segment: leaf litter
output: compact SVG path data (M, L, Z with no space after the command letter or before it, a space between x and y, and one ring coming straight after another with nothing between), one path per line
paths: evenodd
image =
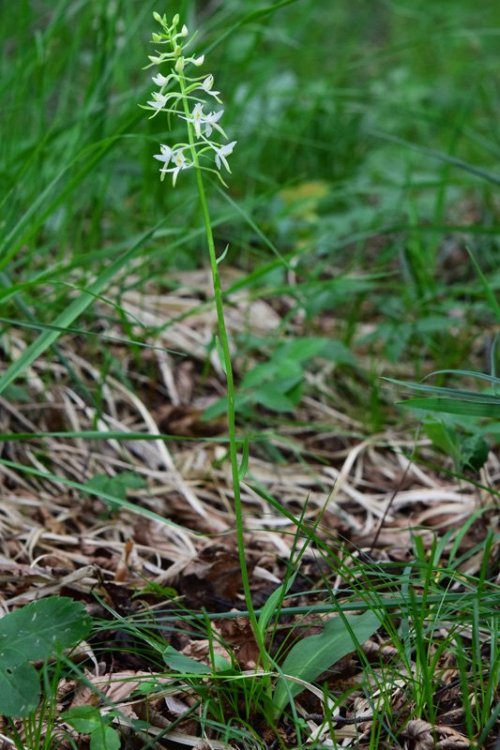
M60 711L99 700L104 710L119 709L121 729L146 718L150 726L139 735L153 747L202 747L192 686L176 677L165 677L156 652L141 648L133 630L117 626L123 620L148 627L189 658L208 664L215 653L250 674L256 667L258 655L244 610L232 510L232 492L222 419L205 420L204 409L223 395L220 365L213 345L216 323L214 312L204 301L212 296L207 272L177 273L175 291L130 290L120 295L120 305L131 323L134 338L148 334L150 346L134 357L126 345L113 342L109 351L121 369L103 377L96 352L68 336L61 348L72 369L72 377L58 360L40 359L30 368L22 400L0 398L0 430L4 434L0 475L0 600L3 613L48 595L61 594L84 602L103 627L88 647L84 684L60 682L57 699ZM272 421L261 408L254 413L249 463L243 488L248 560L256 606L261 606L289 573L296 550L296 518L301 518L301 531L313 528L344 564L335 574L313 543L303 548L299 573L286 598L286 607L321 604L325 585L340 595L350 587L346 573L354 558L395 565L412 561L415 533L429 549L436 540L445 540L445 550L453 548L454 531L476 516L453 553L473 551L499 520L487 488L499 485L500 461L491 452L477 483L469 483L431 467L434 456L429 440L393 425L371 435L336 392L336 372L325 362L313 373L306 371L306 392L291 420ZM353 656L344 658L327 676L330 694L346 695L341 709L334 704L327 719L321 706L325 696L311 683L296 705L312 739L332 748L332 731L342 746L367 747L374 723L377 690L370 705L362 696L363 663ZM463 713L451 686L436 725L409 716L404 684L397 681L378 691L399 720L401 746L413 749L470 747L463 728ZM284 324L275 305L241 290L231 295L227 311L237 372L260 360L256 354L239 355L238 335L273 336ZM283 612L272 647L290 649L290 633L316 634L323 616ZM367 660L392 664L400 658L390 642L375 635L362 646ZM107 493L129 502L125 508L82 490L96 477L108 478ZM103 313L103 335L124 340L124 330ZM481 554L467 557L461 569L469 576L479 573ZM17 333L6 334L10 357L26 347ZM218 740L213 732L206 740L211 748L235 746ZM289 744L297 738L285 719L281 730ZM210 614L210 640L199 625ZM225 269L227 284L240 279L236 271ZM292 321L290 335L300 335L300 322ZM275 498L289 515L282 514L268 498ZM99 404L83 394L100 392Z

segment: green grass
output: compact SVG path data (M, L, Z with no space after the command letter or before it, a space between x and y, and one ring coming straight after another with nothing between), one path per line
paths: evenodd
M246 507L259 540L276 533L267 517L280 519L283 541L292 538L290 563L280 548L270 574L284 582L283 597L263 630L273 667L267 680L248 667L229 623L243 616L214 604L188 605L182 583L163 579L165 563L147 557L151 572L134 611L110 588L84 594L99 610L91 643L96 654L128 654L134 669L170 675L169 696L182 695L187 708L171 721L169 732L195 731L238 748L306 746L314 723L325 728L308 747L336 747L347 734L361 748L404 747L419 719L437 742L440 726L452 726L476 748L493 748L498 714L498 538L494 529L498 500L498 351L500 104L498 79L500 7L463 0L433 6L424 0L255 3L240 0L206 3L184 0L164 8L154 0L18 0L0 7L0 77L2 133L0 144L0 394L5 401L0 427L2 484L7 502L27 492L64 526L75 502L84 518L116 529L102 539L119 546L143 524L161 521L183 551L221 533L193 511L183 516L178 503L194 485L216 518L231 511L231 492L225 493L228 442L216 423L226 409L222 372L216 368L211 289L195 271L209 268L194 179L181 172L176 189L160 181L153 153L176 137L159 116L150 120L142 109L153 88L146 65L154 11L180 14L192 31L224 98L224 126L236 146L228 190L207 182L216 247L228 254L219 266L234 349L239 443L242 452ZM292 644L319 632L325 618L373 611L382 622L370 648L353 640L353 656L330 665L277 716L271 699ZM49 747L59 676L74 676L110 708L114 702L84 671L65 662L44 666L45 701L39 713L9 728L17 747ZM458 524L422 517L426 502L397 506L406 478L399 455L447 489L478 498L468 517L457 507ZM139 403L158 424L172 392L157 358L167 350L170 371L185 374L192 387L181 406L197 414L193 433L164 429L163 450ZM383 498L385 516L337 502L346 476L326 474L323 468L341 469L364 440L389 461L352 459L365 493ZM173 669L164 656L166 640L177 648L205 641L208 676ZM140 674L145 709L133 728L148 748L162 684ZM404 553L393 542L376 543L382 520L408 523ZM434 417L397 407L403 382L426 395L413 406L435 409ZM153 460L165 459L165 445L182 463L172 489ZM192 480L181 477L190 450L211 456ZM16 560L31 563L49 552L24 538ZM225 649L229 667L215 669L217 651ZM373 717L368 722L334 723L355 714ZM262 477L262 466L271 467L278 489ZM443 417L443 396L460 412ZM184 324L201 338L178 335ZM66 536L91 533L73 525ZM251 541L248 561L259 557ZM443 499L443 516L453 512Z

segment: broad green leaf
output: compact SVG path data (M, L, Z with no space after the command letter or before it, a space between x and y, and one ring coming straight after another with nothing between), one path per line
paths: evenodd
M230 661L220 654L216 652L214 655L214 670L219 673L229 673L234 671Z
M105 494L113 496L122 500L126 499L128 489L141 489L145 487L145 482L141 477L131 472L126 471L114 476L110 476L102 474L96 475L86 482L85 486L94 490L98 493L102 492Z
M490 449L489 445L481 435L477 434L465 437L461 437L460 444L460 459L463 468L468 468L478 472L487 461Z
M277 369L274 362L268 362L258 365L249 370L245 375L241 383L240 388L242 390L260 386L263 383L276 378L277 374ZM300 370L299 377L303 376L302 370Z
M210 406L206 408L203 414L203 420L208 421L227 413L228 404L227 397L222 397L215 402ZM250 394L243 394L240 393L236 394L235 403L236 410L239 414L244 411L247 404L250 402L251 398Z
M433 420L425 423L424 430L427 435L432 441L434 445L452 457L461 472L466 468L478 471L483 466L488 457L490 447L488 443L480 433L476 432L470 435L463 435L441 421Z
M459 459L460 453L457 443L458 439L455 431L451 428L439 421L433 418L433 421L427 421L424 426L424 432L431 440L433 444L442 451L450 456L456 461Z
M285 393L275 386L268 385L260 388L256 391L252 400L255 402L272 411L279 412L293 412L295 409L297 404Z
M92 732L90 736L90 750L120 750L121 744L120 736L116 730L109 726L102 724L99 728Z
M252 388L256 388L266 383L275 384L279 383L281 390L288 390L303 379L304 373L302 368L299 363L289 359L279 359L276 355L271 361L258 365L247 372L241 384L240 389L242 391Z
M61 715L61 719L72 726L77 732L84 734L90 734L102 725L102 718L99 711L95 706L83 705L82 706L78 706L65 712Z
M190 658L178 651L173 647L169 645L163 653L163 659L168 666L175 671L187 674L211 674L212 672L209 666Z
M321 357L339 364L345 364L355 366L356 364L356 358L348 347L340 341L328 340L321 353Z
M40 697L40 690L39 677L33 666L29 662L12 666L6 666L2 663L0 667L0 715L7 717L19 717L28 716L37 708Z
M288 360L296 362L303 362L321 354L329 341L325 338L313 337L298 337L284 344L277 350L273 357L276 360Z
M37 672L28 661L38 659L44 660L61 648L74 646L86 637L90 630L91 622L83 605L66 597L50 597L32 603L18 610L6 615L0 619L0 714L7 716L26 716L36 709L39 699L39 678Z
M71 647L77 644L89 634L91 621L83 605L67 597L53 596L34 602L6 615L0 619L0 667L16 666L31 660L42 660L47 658L59 648Z
M285 676L279 678L273 697L273 703L278 714L283 710L291 698L303 691L304 687L296 682L286 681L286 674L311 683L323 672L328 669L345 655L355 650L358 645L364 643L380 626L380 620L374 612L368 611L361 615L337 616L327 622L321 634L307 637L295 644L280 667Z

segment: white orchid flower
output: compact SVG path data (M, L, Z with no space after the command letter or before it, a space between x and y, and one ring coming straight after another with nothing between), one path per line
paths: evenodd
M206 136L209 137L214 129L220 132L223 136L227 138L226 134L222 128L218 123L224 112L223 109L218 112L212 112L206 115L203 122L204 122L205 127L204 131Z
M151 107L156 110L162 110L165 106L168 100L168 95L163 94L159 92L152 92L152 99L146 103Z
M151 62L152 65L157 65L162 63L166 61L167 60L172 59L172 54L168 53L163 53L163 54L152 56L148 56L148 58Z
M202 132L202 127L205 136L209 137L214 129L218 130L225 138L226 136L222 128L218 123L224 112L223 109L218 112L212 112L205 114L203 111L203 104L199 102L194 107L190 117L181 116L182 118L193 124L197 139L201 138Z
M160 148L161 154L155 154L154 158L165 163L161 170L162 173L165 173L167 167L170 162L173 158L174 152L169 146L162 144L161 143Z
M170 158L165 158L165 166L160 170L162 174L162 178L167 173L171 173L173 186L175 187L176 182L179 172L191 167L193 164L187 161L182 148L179 148L174 150L170 150L169 154L165 153L165 154L158 155L154 158L164 157L163 156ZM170 168L166 168L169 162L171 161L176 165ZM164 147L166 151L169 147Z
M171 73L167 76L165 76L160 73L153 77L152 78L153 81L157 86L162 87L166 86L169 82L171 80L176 77L175 76L175 75Z
M220 91L214 91L212 87L214 83L214 77L211 73L201 82L200 88L207 94L212 96L220 103L222 102L219 98Z
M237 141L234 141L227 144L221 146L217 146L214 144L211 145L215 153L215 161L217 169L220 171L222 164L228 172L231 172L229 165L227 161L226 157L232 153Z
M205 116L203 112L203 104L197 103L193 109L190 117L186 117L182 116L182 118L192 123L194 127L197 139L201 137L201 127L205 121Z

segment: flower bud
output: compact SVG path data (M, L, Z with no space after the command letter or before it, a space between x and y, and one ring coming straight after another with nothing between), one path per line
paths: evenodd
M154 64L160 64L169 58L166 55L162 54L163 55L155 56L148 56L150 61Z

